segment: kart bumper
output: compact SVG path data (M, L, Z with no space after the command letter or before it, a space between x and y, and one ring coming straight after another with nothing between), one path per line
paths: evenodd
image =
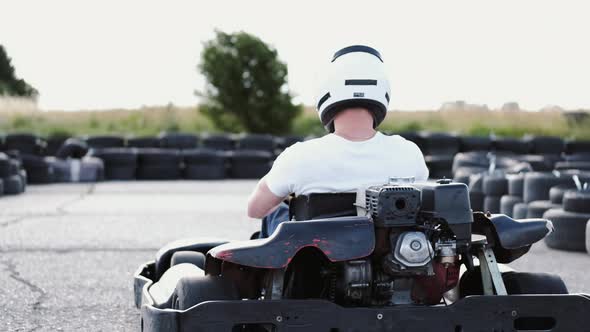
M478 331L590 331L590 296L581 294L575 295L524 295L502 296L473 296L462 299L450 305L426 306L397 306L377 308L346 308L324 300L214 301L202 303L185 311L181 311L156 307L149 293L149 288L153 282L150 278L154 270L153 262L140 267L135 276L136 306L141 309L141 319L142 331L243 331L239 326L265 326L271 331L457 331L465 332Z

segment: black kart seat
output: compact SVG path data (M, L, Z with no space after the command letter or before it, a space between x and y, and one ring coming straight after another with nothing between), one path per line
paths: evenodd
M485 235L489 243L492 245L494 253L498 262L507 264L515 260L528 252L531 246L553 231L553 225L549 220L541 219L529 219L515 220L503 214L486 215L477 211L474 215L473 233L478 234Z
M312 193L314 194L296 196L290 200L289 207L289 220L308 220L352 216L357 216L355 205L356 197L356 193Z

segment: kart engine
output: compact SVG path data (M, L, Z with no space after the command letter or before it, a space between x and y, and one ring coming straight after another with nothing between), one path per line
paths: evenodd
M339 302L361 305L377 305L414 303L435 304L440 302L443 293L453 288L458 283L459 267L459 253L468 248L471 232L472 215L466 186L461 184L440 183L435 185L426 184L417 186L397 185L386 185L369 187L364 191L364 195L357 194L357 206L361 213L371 216L375 225L376 245L374 255L369 258L345 262L340 267L337 290Z

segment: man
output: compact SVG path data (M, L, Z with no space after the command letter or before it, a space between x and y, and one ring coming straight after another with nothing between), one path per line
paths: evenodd
M327 79L318 96L317 110L322 123L330 133L323 137L295 144L279 155L268 174L261 179L250 197L248 205L248 216L252 218L263 218L261 237L268 237L280 223L288 219L288 207L281 202L290 194L303 195L314 193L351 192L364 185L386 183L391 177L414 177L418 182L428 179L428 171L422 153L415 144L398 136L387 136L375 130L385 117L389 103L390 89L380 54L375 49L365 46L357 45L344 48L336 52L331 62Z

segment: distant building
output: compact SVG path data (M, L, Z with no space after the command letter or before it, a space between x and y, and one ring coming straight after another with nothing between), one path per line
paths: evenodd
M442 111L489 111L489 109L487 105L483 104L482 105L478 104L471 104L467 103L464 101L458 100L460 101L447 102L443 103L439 110Z
M500 110L506 112L517 112L521 110L518 103L516 102L508 102L503 104Z

